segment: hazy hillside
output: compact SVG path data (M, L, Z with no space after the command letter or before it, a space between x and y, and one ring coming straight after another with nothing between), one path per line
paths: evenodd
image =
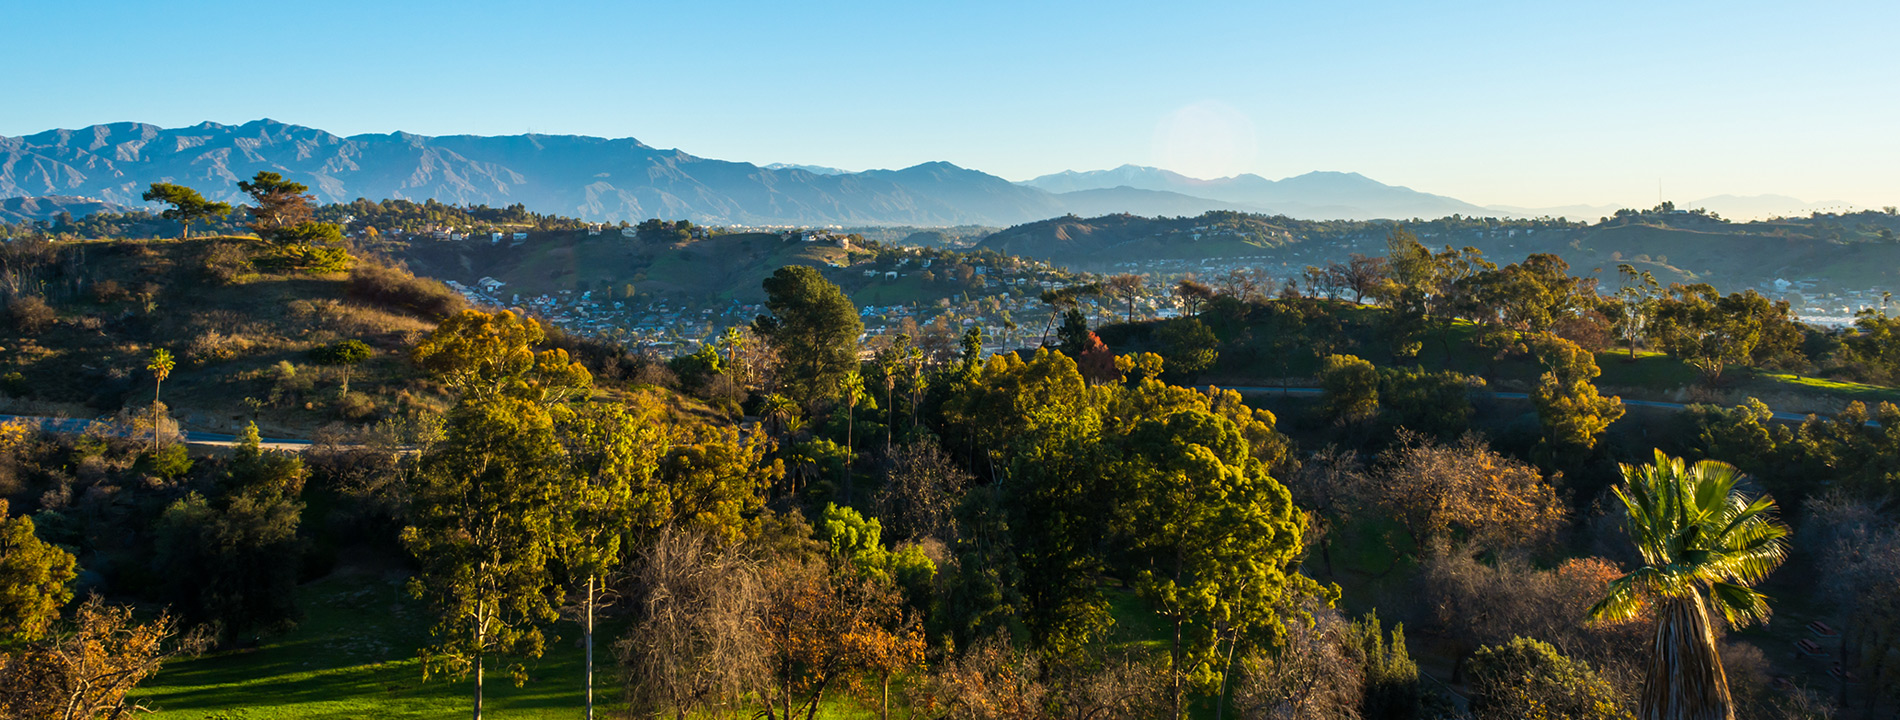
M1250 174L1208 180L1192 178L1159 168L1126 165L1110 170L1081 172L1069 171L1031 179L1022 184L1060 193L1121 187L1160 191L1219 201L1219 208L1254 210L1307 218L1344 219L1437 217L1455 214L1489 214L1484 208L1455 199L1384 184L1355 173L1313 172L1276 181Z
M1661 282L1710 282L1725 288L1755 287L1778 280L1813 280L1822 288L1845 290L1900 288L1900 244L1892 239L1900 230L1900 216L1875 213L1744 223L1725 222L1698 213L1627 212L1623 215L1592 224L1518 220L1439 219L1406 224L1427 246L1475 246L1499 262L1516 261L1532 253L1556 253L1569 261L1575 273L1614 281L1616 265L1627 262L1654 273ZM1119 215L1056 218L1012 227L988 237L977 247L1099 271L1124 263L1169 260L1233 261L1236 257L1261 268L1282 268L1294 274L1306 265L1344 259L1350 251L1382 256L1384 239L1393 226L1391 222L1319 222L1228 212L1212 212L1198 217L1148 218Z

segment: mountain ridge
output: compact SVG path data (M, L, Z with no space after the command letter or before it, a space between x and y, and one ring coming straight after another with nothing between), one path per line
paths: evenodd
M632 137L610 138L572 134L423 135L401 131L342 136L316 128L264 118L234 125L208 121L177 128L127 121L0 138L0 198L92 198L108 206L150 207L140 196L152 181L190 185L215 200L242 201L235 182L269 170L307 185L320 202L348 202L360 197L499 206L520 204L534 211L608 222L675 217L722 225L907 225L911 226L1014 225L1065 215L1187 216L1217 209L1312 219L1355 219L1548 214L1532 209L1485 207L1374 180L1355 172L1316 171L1277 180L1246 174L1207 180L1134 164L1098 171L1066 171L1019 182L937 160L903 168L850 172L823 166L748 163L700 157L677 148L657 148ZM29 218L70 202L17 203L11 217Z

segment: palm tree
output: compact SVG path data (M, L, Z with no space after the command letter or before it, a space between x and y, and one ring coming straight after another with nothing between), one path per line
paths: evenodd
M1652 466L1622 466L1625 482L1614 490L1627 509L1627 528L1645 564L1610 584L1605 597L1588 611L1594 619L1627 620L1637 616L1652 597L1660 604L1655 637L1638 715L1643 720L1733 720L1734 712L1724 671L1714 641L1707 605L1714 604L1733 627L1769 619L1767 597L1751 589L1784 561L1789 528L1774 518L1776 504L1770 496L1750 497L1737 489L1741 476L1734 466L1710 459L1691 464L1657 450Z
M853 370L847 373L841 391L842 398L847 405L847 430L846 457L844 464L845 505L850 505L854 502L853 497L854 476L852 470L852 465L855 458L854 441L854 416L855 406L861 402L865 393L865 387L860 370Z
M159 426L161 421L160 410L160 392L162 388L162 383L168 378L175 366L175 362L168 350L161 348L154 350L146 368L152 372L156 380L154 397L153 414L153 452L158 451Z

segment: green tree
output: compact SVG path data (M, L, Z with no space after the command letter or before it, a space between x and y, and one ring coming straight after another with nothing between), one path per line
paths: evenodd
M548 568L561 539L554 510L560 506L560 448L547 407L517 397L497 395L464 399L449 414L444 438L422 459L413 490L411 525L403 530L402 541L416 559L421 571L410 583L411 593L426 601L436 621L432 629L433 643L422 652L426 673L447 672L459 677L474 672L473 717L481 718L486 661L489 654L540 657L545 645L539 625L555 619L562 594ZM510 670L517 684L525 682L527 669L517 662Z
M209 201L192 188L168 183L152 183L141 198L148 202L160 202L172 206L161 213L162 218L181 222L181 240L188 240L192 223L201 220L215 219L229 214L234 209L227 203Z
M568 461L555 528L558 555L570 578L569 584L580 586L579 612L586 658L585 687L587 718L594 717L594 638L597 612L603 591L624 559L627 549L644 543L670 517L670 488L657 481L659 461L670 445L653 408L605 404L575 414L559 428Z
M7 501L0 498L0 640L16 643L38 640L59 616L61 608L72 598L71 583L76 576L76 562L72 553L37 538L34 523L30 517L10 515Z
M175 367L176 363L169 351L162 348L156 348L152 353L146 367L148 371L152 372L155 380L155 388L153 414L153 446L154 453L158 448L159 429L161 424L159 415L160 409L159 403L162 384L169 376Z
M1057 329L1058 346L1065 355L1075 358L1090 346L1089 338L1091 334L1086 317L1079 308L1071 308L1064 314L1062 325Z
M1044 291L1040 296L1041 301L1050 306L1050 314L1041 337L1040 345L1046 346L1050 327L1054 325L1056 319L1066 311L1077 308L1080 298L1100 294L1102 290L1100 283L1091 283L1086 285L1079 285Z
M1635 359L1637 341L1645 337L1649 322L1653 316L1662 293L1660 286L1651 273L1637 270L1630 264L1619 264L1618 269L1621 285L1615 297L1616 302L1609 306L1615 331L1627 342L1630 359Z
M1588 611L1593 619L1627 620L1637 616L1649 601L1659 602L1658 623L1637 716L1691 720L1731 720L1735 715L1724 671L1706 606L1713 603L1732 627L1768 619L1767 597L1751 589L1784 561L1789 528L1774 518L1776 503L1769 497L1750 497L1737 487L1743 477L1732 465L1707 459L1692 465L1658 451L1651 466L1623 466L1624 483L1613 490L1625 509L1628 532L1642 557L1643 566L1611 582L1604 598Z
M428 337L411 351L411 359L467 401L503 395L522 398L544 405L558 404L585 392L593 380L588 371L559 348L537 352L533 349L546 338L539 322L504 311L490 313L466 310L443 321Z
M309 188L302 184L285 180L278 172L260 171L250 180L238 182L238 189L251 197L252 203L244 208L252 217L251 229L266 240L273 240L279 231L297 226L309 220L313 213L314 196L307 195Z
M168 506L158 523L155 565L176 611L193 623L214 623L221 631L220 640L228 642L247 635L283 629L299 617L294 597L302 545L297 536L304 504L298 500L307 475L300 456L262 451L255 424L248 426L218 483L221 491L208 497L194 492Z
M1199 319L1190 317L1171 320L1163 323L1155 332L1156 339L1164 346L1163 356L1168 369L1184 378L1191 380L1212 367L1218 359L1219 340L1208 326Z
M343 367L344 376L341 389L341 395L348 395L352 368L373 356L373 349L363 341L348 338L333 345L319 347L313 350L313 358L322 364Z
M696 391L704 387L714 378L726 372L725 361L713 344L703 344L693 353L675 357L668 361L667 366L678 377L685 388Z
M1671 295L1658 301L1649 336L1659 340L1667 352L1699 370L1710 384L1719 383L1727 367L1762 363L1780 356L1799 353L1800 334L1791 317L1791 311L1786 301L1771 301L1752 290L1723 296L1708 284L1681 285L1671 285Z
M864 331L856 307L837 285L827 280L815 269L804 266L785 266L763 281L770 316L760 317L754 328L774 345L781 360L781 373L786 394L808 407L820 399L834 397L840 390L847 374L858 367L858 338Z
M1291 594L1318 589L1293 569L1302 553L1302 520L1285 488L1270 477L1241 430L1230 418L1203 410L1182 410L1140 422L1128 431L1129 453L1120 465L1127 499L1124 512L1130 519L1130 543L1136 555L1135 591L1153 605L1171 629L1169 648L1172 705L1175 717L1184 717L1186 698L1192 692L1217 692L1224 699L1233 662L1241 647L1277 634L1279 620L1273 610Z
M1871 367L1876 378L1889 384L1894 384L1900 380L1900 316L1890 316L1885 311L1869 308L1857 313L1854 332L1842 340L1851 357Z
M1471 391L1484 385L1484 379L1447 370L1429 372L1419 368L1388 368L1378 368L1376 407L1386 423L1443 438L1449 438L1467 430L1473 409L1470 399Z
M550 571L549 560L581 544L562 522L563 494L573 476L555 428L555 415L573 417L565 402L588 391L592 377L562 350L533 351L543 337L539 324L504 311L491 314L470 310L445 320L411 352L416 362L459 394L446 420L444 439L423 456L412 493L411 525L402 532L403 543L417 559L422 571L410 584L411 592L428 603L437 620L432 630L434 644L424 650L425 672L474 673L474 714L479 719L487 654L539 657L545 643L538 624L553 619L563 596ZM518 662L510 670L517 683L525 682L525 669ZM576 554L581 563L597 559Z
M1554 451L1577 449L1587 451L1594 448L1599 436L1625 412L1619 397L1605 398L1599 395L1592 381L1601 374L1593 355L1571 341L1553 336L1546 336L1535 343L1536 351L1546 369L1530 395L1544 430L1543 442Z
M1410 658L1402 624L1395 625L1388 636L1375 612L1353 623L1352 632L1358 643L1358 648L1364 663L1364 685L1359 717L1410 720L1420 717L1423 695L1417 663Z
M1352 355L1329 355L1324 360L1319 382L1324 390L1323 412L1337 423L1348 424L1367 420L1377 415L1379 408L1380 374L1372 363Z

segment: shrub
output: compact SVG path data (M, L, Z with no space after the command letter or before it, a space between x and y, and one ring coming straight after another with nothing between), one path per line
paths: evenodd
M259 268L275 272L299 272L309 274L326 274L348 271L354 263L354 259L345 248L322 245L298 244L278 247L255 259L254 264Z
M343 239L341 227L336 224L308 221L287 227L277 228L267 234L267 239L273 242L289 246L329 246L323 249L340 249Z
M467 304L461 296L438 281L416 277L404 269L367 263L359 263L350 273L347 291L351 296L380 305L431 318L445 317L461 311Z
M206 279L216 284L225 285L235 284L254 271L250 258L239 244L226 242L208 245L201 259L201 270Z
M23 296L12 299L8 304L8 311L14 328L24 334L38 334L57 320L57 312L38 296Z
M141 454L135 467L142 471L167 480L175 479L189 472L194 464L185 446L180 443L163 447L155 452L149 451Z
M352 393L343 396L338 400L335 406L337 412L340 417L353 422L366 420L376 413L376 403L366 395L362 393Z
M1478 720L1544 717L1577 720L1621 720L1633 717L1627 701L1587 663L1564 656L1549 644L1520 637L1502 646L1487 646L1477 651L1470 660L1472 698L1471 709Z
M192 339L186 350L186 355L198 363L230 360L246 353L254 346L253 340L241 335L223 333L214 330L202 333Z
M130 294L121 284L114 280L108 279L94 283L91 288L91 293L95 301L101 304L107 304L122 301L129 298Z

